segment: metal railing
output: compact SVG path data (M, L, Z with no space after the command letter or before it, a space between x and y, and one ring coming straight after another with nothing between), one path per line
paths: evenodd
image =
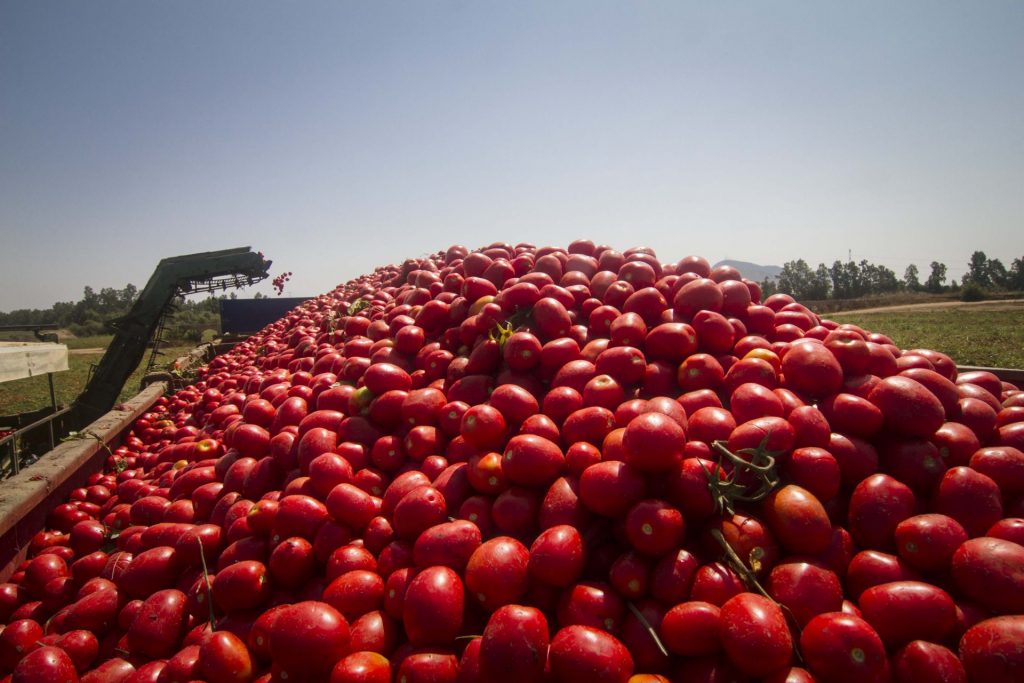
M5 479L18 473L23 468L31 464L46 452L55 448L58 442L58 434L64 434L63 426L54 424L70 412L71 407L65 407L17 429L0 439L0 478ZM38 453L24 446L27 437L44 429L46 430L46 440L35 439L30 442L36 444L41 443L48 444L48 448Z

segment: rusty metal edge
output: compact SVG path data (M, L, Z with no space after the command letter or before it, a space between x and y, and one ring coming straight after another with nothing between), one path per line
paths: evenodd
M18 474L4 481L0 489L0 581L6 580L25 556L30 538L42 528L48 511L64 500L72 489L83 484L90 474L100 470L107 454L104 445L113 447L138 416L147 411L159 397L167 392L167 383L155 382L131 399L97 419L81 432L96 436L64 442L46 454L38 461Z

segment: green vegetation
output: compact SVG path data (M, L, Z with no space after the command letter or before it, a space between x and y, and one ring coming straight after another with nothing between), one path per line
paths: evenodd
M51 405L47 377L44 375L0 384L0 415L8 415L36 410ZM54 373L54 387L58 405L69 405L85 387L89 374L91 365L98 363L103 354L102 351L92 353L70 353L69 358L69 371ZM118 400L123 401L137 394L148 363L148 351L142 362L126 382ZM177 358L187 353L193 346L162 347L157 369L164 370ZM72 349L88 349L105 347L111 337L107 336L65 340ZM89 343L81 345L84 340Z
M928 276L922 285L917 265L912 264L906 268L902 280L889 268L862 260L843 263L837 260L830 267L821 262L815 270L803 259L786 262L777 279L761 282L764 297L774 293L786 293L803 302L814 302L828 300L847 300L898 293L926 292L932 294L960 291L961 285L969 291L964 293L964 300L976 301L985 298L991 293L1024 292L1024 258L1015 258L1008 269L999 259L988 258L983 251L975 251L967 262L968 271L960 285L954 280L946 286L947 266L939 262L931 262Z
M103 336L109 332L106 322L125 315L130 309L138 295L138 289L129 283L124 289L104 288L97 293L89 285L84 288L82 299L76 302L58 302L48 309L20 309L5 313L0 311L0 325L56 324L77 338ZM196 344L208 330L218 331L220 326L219 313L219 302L220 298L212 296L199 300L176 299L164 333L164 339ZM4 339L34 341L32 334L28 333L14 333ZM231 293L227 298L236 298L235 293Z
M105 322L127 314L138 295L138 289L129 283L124 289L104 288L98 292L85 286L82 299L76 302L59 302L47 309L22 309L0 314L0 325L58 324L62 328L56 332L59 342L67 345L70 351L68 372L54 373L54 386L58 405L69 405L84 388L90 375L91 366L97 364L112 337ZM201 342L213 338L220 328L219 298L210 296L205 299L193 301L176 299L162 336L165 342L160 349L161 356L156 369L161 370ZM8 415L40 409L50 405L49 387L46 376L41 376L0 384L0 415ZM147 369L150 351L147 351L140 365L126 383L119 400L124 400L138 393L141 379ZM3 332L2 341L39 341L30 331Z
M958 364L997 367L1024 368L1024 304L1008 302L981 306L956 306L940 309L917 309L872 313L851 312L828 316L839 323L854 323L869 330L886 334L901 348L931 348L950 355Z

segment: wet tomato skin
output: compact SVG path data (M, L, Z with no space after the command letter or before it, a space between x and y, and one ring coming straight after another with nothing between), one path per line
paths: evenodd
M743 672L751 676L763 676L778 670L789 664L793 651L793 641L783 612L773 601L754 593L742 593L731 598L722 605L720 612L722 645L728 658Z
M916 499L911 489L887 474L876 474L866 478L855 487L850 498L848 513L849 529L855 541L863 548L882 550L889 550L894 544L894 534L896 526L902 521L915 513Z
M956 625L956 606L951 597L941 588L919 581L898 581L874 586L862 592L858 602L863 618L871 624L888 647L896 647L912 640L926 640L941 643Z
M838 683L872 683L886 681L890 675L884 644L870 624L858 617L840 612L831 612L814 617L801 632L800 643L805 662L811 672L822 680Z
M634 667L633 659L627 648L617 639L605 631L581 625L570 625L559 630L551 640L549 655L549 664L553 679L567 683L626 683L632 674Z
M709 603L695 600L688 600L671 608L662 619L661 630L662 638L666 646L671 652L688 657L717 655L721 650L720 625L720 608Z
M954 552L968 538L967 533L958 521L946 515L932 513L913 516L900 522L896 527L894 532L898 556L919 571L938 571L947 568Z
M1024 649L1021 645L1024 641L1024 615L1010 615L996 617L984 620L968 629L961 638L959 645L959 655L969 680L990 683L1014 683L1024 679Z
M967 683L967 677L964 667L957 655L942 645L922 640L914 640L904 646L891 657L895 683L912 683L916 681L938 681L942 683Z
M771 570L766 587L771 597L787 608L799 625L803 626L817 614L840 610L843 602L843 591L839 578L831 571L815 564L791 561L778 564Z
M982 537L967 540L954 553L951 564L953 580L963 594L994 612L1001 614L1024 612L1024 547L1012 542L996 538Z
M813 556L822 552L829 546L832 536L832 525L824 507L814 495L802 487L790 483L778 489L768 496L764 503L764 515L773 534L784 547L794 553Z

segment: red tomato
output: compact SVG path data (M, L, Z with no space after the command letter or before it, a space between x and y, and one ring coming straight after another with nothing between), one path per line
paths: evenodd
M967 683L967 677L964 667L957 655L942 645L922 640L916 640L907 644L892 656L892 667L897 683L910 683L928 680L956 683Z
M375 652L357 651L343 658L336 664L331 673L330 683L391 683L391 663L385 656Z
M529 552L528 570L531 577L545 584L558 587L566 587L578 579L584 568L584 555L583 540L577 528L567 524L552 526L540 533L531 545Z
M897 524L915 514L916 500L910 488L886 474L877 474L869 477L857 485L850 497L848 516L849 529L854 539L861 547L885 550L895 546L894 534Z
M800 646L805 661L812 674L824 680L840 683L882 683L888 680L889 672L885 649L881 639L868 623L858 617L840 612L831 612L814 617L801 631Z
M816 615L827 612L840 611L843 601L843 593L842 586L836 574L822 567L806 562L785 562L775 566L770 573L766 588L771 597L788 609L799 625L804 626Z
M957 549L952 558L952 576L958 588L968 597L995 612L1001 614L1024 612L1024 547L1012 542L996 538L983 537L967 540Z
M323 601L335 608L350 622L368 612L378 609L382 604L385 588L385 581L378 573L361 569L355 569L342 574L329 584L323 591L322 597Z
M48 646L34 650L23 657L15 667L11 679L12 683L77 683L79 678L71 658L64 651L57 647Z
M505 681L515 682L542 679L546 665L549 640L548 624L542 612L534 608L517 605L505 605L492 613L484 629L479 654L481 672L486 680L498 682Z
M557 614L559 622L565 624L579 624L601 629L615 633L621 625L626 613L626 604L610 584L598 581L585 581L576 584L562 593L558 605Z
M1003 516L1002 495L997 484L989 477L969 467L960 466L949 469L942 478L935 493L933 506L935 511L950 516L962 525L969 536L980 536Z
M741 593L723 604L720 611L722 645L728 658L743 672L751 676L765 676L788 665L793 655L793 641L784 615L778 605L768 599L754 593Z
M207 635L198 651L199 667L204 678L211 683L247 683L254 677L254 668L251 656L245 644L239 637L228 631L217 631Z
M898 554L902 559L915 568L924 571L939 571L948 567L954 552L968 537L967 533L957 521L949 516L931 513L913 516L902 521L897 525L894 532Z
M459 634L463 622L464 594L465 589L459 575L447 567L436 566L425 569L413 578L405 593L403 605L402 619L410 642L419 647L427 645L450 645Z
M286 672L292 677L304 677L323 676L330 672L336 662L348 652L350 635L348 624L342 615L325 602L305 601L282 607L276 614L269 628L269 648L274 667L281 672Z
M886 427L899 434L929 438L938 430L945 420L945 411L939 399L923 385L908 377L894 376L885 378L871 390L867 398L883 412Z
M634 665L632 657L624 645L618 640L607 632L581 625L570 625L559 630L551 641L549 653L549 664L552 675L558 680L567 683L626 683L632 674Z
M625 533L632 547L642 554L657 557L662 556L679 547L682 541L686 528L684 519L679 510L664 501L650 499L640 501L631 508L625 519Z
M689 657L709 656L717 654L722 648L720 633L720 608L707 602L692 600L675 605L663 617L660 631L666 647L673 653Z
M813 556L823 552L831 544L832 532L832 525L822 504L814 495L805 489L792 483L774 490L763 503L764 516L776 539L788 550L794 553Z
M443 565L459 571L463 570L472 554L481 545L481 531L477 525L467 520L457 520L436 525L422 532L416 540L413 549L414 563L420 567Z
M1024 676L1024 652L1021 647L1024 637L1024 615L994 617L973 625L962 637L959 646L959 655L969 680L990 683L1018 683Z
M414 652L402 660L395 678L399 681L434 683L455 683L458 672L458 661L454 655L441 652Z
M821 397L836 393L842 385L843 377L843 368L829 348L822 344L807 340L794 342L782 358L782 372L787 387L800 394L815 397Z
M951 597L942 589L920 581L901 581L873 586L864 591L858 599L858 605L864 618L876 631L889 648L900 646L912 640L926 640L941 643L956 625L956 607Z
M268 577L267 567L261 562L252 559L235 563L221 570L214 576L212 586L213 599L220 608L228 612L258 607L266 602L271 592L271 586Z
M686 438L684 428L675 420L669 416L659 412L646 412L632 419L626 427L623 437L623 444L626 450L627 462L641 472L664 472L670 470L682 456Z

